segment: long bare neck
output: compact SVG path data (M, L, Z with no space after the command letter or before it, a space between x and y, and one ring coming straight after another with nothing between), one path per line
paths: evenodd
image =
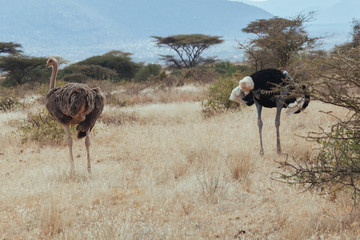
M58 64L56 63L52 65L52 72L50 80L50 89L54 88L55 86L56 78L58 71Z

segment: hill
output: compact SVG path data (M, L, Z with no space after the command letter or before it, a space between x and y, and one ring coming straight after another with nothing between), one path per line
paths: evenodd
M313 22L309 28L309 32L315 35L320 36L328 35L324 42L326 47L331 48L336 44L342 44L346 42L351 41L352 23L352 19L357 18L358 20L358 10L360 7L360 1L356 0L343 0L334 4L330 4L327 6L322 6L317 9L317 20Z
M351 23L352 19L354 18L358 18L359 11L360 7L360 1L356 0L342 0L342 1L324 8L319 14L319 21L325 23L332 24L347 23L347 24Z
M199 33L222 36L226 40L231 41L224 43L219 52L233 51L234 39L241 37L241 29L250 22L260 18L271 18L271 14L259 8L239 2L233 2L225 0L162 0L152 1L146 0L120 1L80 0L75 1L69 0L58 1L34 0L14 0L10 1L0 0L0 26L1 32L0 41L14 41L22 44L26 54L38 56L58 55L74 61L115 49L132 52L135 59L152 61L157 58L154 49L155 45L149 36L155 35L164 36L176 34L182 34Z

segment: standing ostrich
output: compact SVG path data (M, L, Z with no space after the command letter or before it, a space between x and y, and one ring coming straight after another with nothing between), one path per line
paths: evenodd
M264 154L262 139L262 129L263 123L261 119L261 115L262 107L271 108L277 107L275 122L277 137L277 153L281 154L280 136L279 132L280 120L280 116L282 108L287 108L287 112L296 114L299 113L307 107L310 101L310 96L307 94L295 95L289 92L295 89L296 82L290 77L286 71L282 72L275 69L266 69L254 73L250 76L246 77L239 81L239 86L232 91L230 98L230 100L238 103L243 102L249 106L255 103L257 109L258 119L257 125L258 124L260 139L260 155ZM304 89L305 85L300 88Z
M99 88L89 88L86 84L74 83L69 83L62 87L55 88L56 77L58 70L58 63L55 58L50 57L47 62L46 69L52 66L52 72L50 80L50 88L46 98L46 107L51 115L61 124L63 125L67 135L67 143L69 148L70 158L70 174L74 173L74 163L72 149L73 143L69 125L77 125L76 130L78 139L85 137L85 143L87 154L87 160L88 162L87 167L89 174L91 173L90 156L89 150L90 146L90 132L94 126L96 121L102 112L104 105L104 101L99 91Z

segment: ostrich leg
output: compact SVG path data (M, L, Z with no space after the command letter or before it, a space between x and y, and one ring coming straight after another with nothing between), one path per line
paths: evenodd
M262 129L263 123L261 117L262 106L260 104L255 101L256 106L257 110L258 118L258 122L257 122L259 130L260 144L260 155L263 156L264 154L264 152L262 140Z
M86 134L85 140L85 144L87 153L87 159L88 163L87 165L88 173L91 174L91 170L90 155L90 135L89 137L90 131L88 130Z
M277 103L277 109L276 114L275 123L277 138L277 153L280 154L282 153L281 149L280 140L280 131L279 133L280 121L281 111L283 107L283 102L280 98Z
M69 148L70 160L70 174L74 174L75 171L74 166L74 162L72 150L73 142L71 135L71 134L70 130L69 125L64 125L64 128L66 132L67 136L67 143Z

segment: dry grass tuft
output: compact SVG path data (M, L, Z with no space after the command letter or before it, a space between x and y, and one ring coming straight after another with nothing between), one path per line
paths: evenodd
M118 109L114 110L114 108L110 110L106 109L102 115L101 116L99 120L103 123L107 125L120 125L128 123L133 123L138 121L139 117L136 113L132 112L129 113L120 111Z
M237 154L231 154L228 158L228 167L232 178L237 181L244 181L248 180L252 172L253 168L251 161L251 159L247 156L240 156Z
M43 208L40 214L41 217L40 228L42 235L40 238L51 238L55 237L63 232L64 226L65 228L61 213L61 207L60 207L58 202L54 200L53 199L50 205L51 206L43 206Z
M191 85L191 84L175 87L169 87L161 85L157 86L147 86L146 84L138 83L129 83L125 86L109 85L105 85L101 87L104 96L108 105L119 106L119 107L130 106L141 104L160 103L186 102L190 102L197 101L204 97L204 93L207 87Z
M223 192L226 191L226 184L222 183L222 182L219 175L215 175L214 173L204 172L201 176L197 176L198 182L200 186L202 195L206 203L215 204L219 202L220 195L225 193Z

